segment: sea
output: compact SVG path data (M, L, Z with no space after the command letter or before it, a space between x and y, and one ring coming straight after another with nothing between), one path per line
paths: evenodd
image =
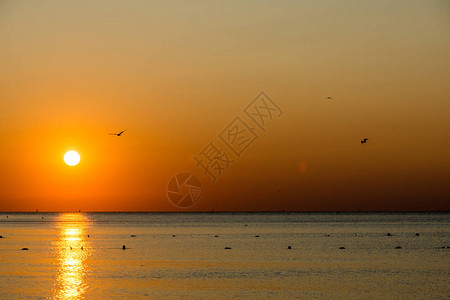
M450 213L309 213L277 212L128 213L0 213L0 299L450 299Z

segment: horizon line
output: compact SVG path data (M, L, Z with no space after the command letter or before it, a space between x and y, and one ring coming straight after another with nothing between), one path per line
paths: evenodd
M135 210L126 211L128 210L116 211L98 211L94 210L90 211L83 211L79 210L77 211L0 211L1 214L10 213L33 213L37 214L42 213L449 213L450 210L216 210L186 211L172 211L168 210L154 211L143 211Z

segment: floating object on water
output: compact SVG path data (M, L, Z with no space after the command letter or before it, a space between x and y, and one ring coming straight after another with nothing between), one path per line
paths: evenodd
M131 235L131 237L136 237L136 235Z
M213 236L216 237L220 237L217 235Z
M392 236L392 234L388 233L387 232L386 236Z
M416 233L415 236L419 236L419 233Z
M0 238L3 238L3 236L0 236Z
M345 247L339 247L339 249L345 249Z
M126 246L124 244L122 248L124 251L126 248Z
M223 249L231 249L231 247L226 247Z
M290 247L289 245L287 249L292 249L291 245Z
M261 237L259 235L255 235L255 237Z
M30 250L27 248L23 248L20 250Z
M397 247L394 248L396 249L402 249L402 247L401 246L397 246Z
M172 235L172 237L177 237L174 235Z

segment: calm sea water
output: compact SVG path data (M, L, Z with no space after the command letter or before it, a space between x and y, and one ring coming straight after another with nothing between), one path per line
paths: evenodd
M450 299L450 248L441 248L450 246L450 214L440 213L403 214L327 213L62 213L0 213L0 295L1 299L31 298L90 299L126 298L207 299L234 298L266 299Z

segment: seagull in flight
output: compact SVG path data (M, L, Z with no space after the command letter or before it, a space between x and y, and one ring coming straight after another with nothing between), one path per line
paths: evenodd
M364 138L361 142L361 144L365 144L367 142L368 138Z
M124 130L118 133L109 133L109 135L112 135L121 136L127 129Z

